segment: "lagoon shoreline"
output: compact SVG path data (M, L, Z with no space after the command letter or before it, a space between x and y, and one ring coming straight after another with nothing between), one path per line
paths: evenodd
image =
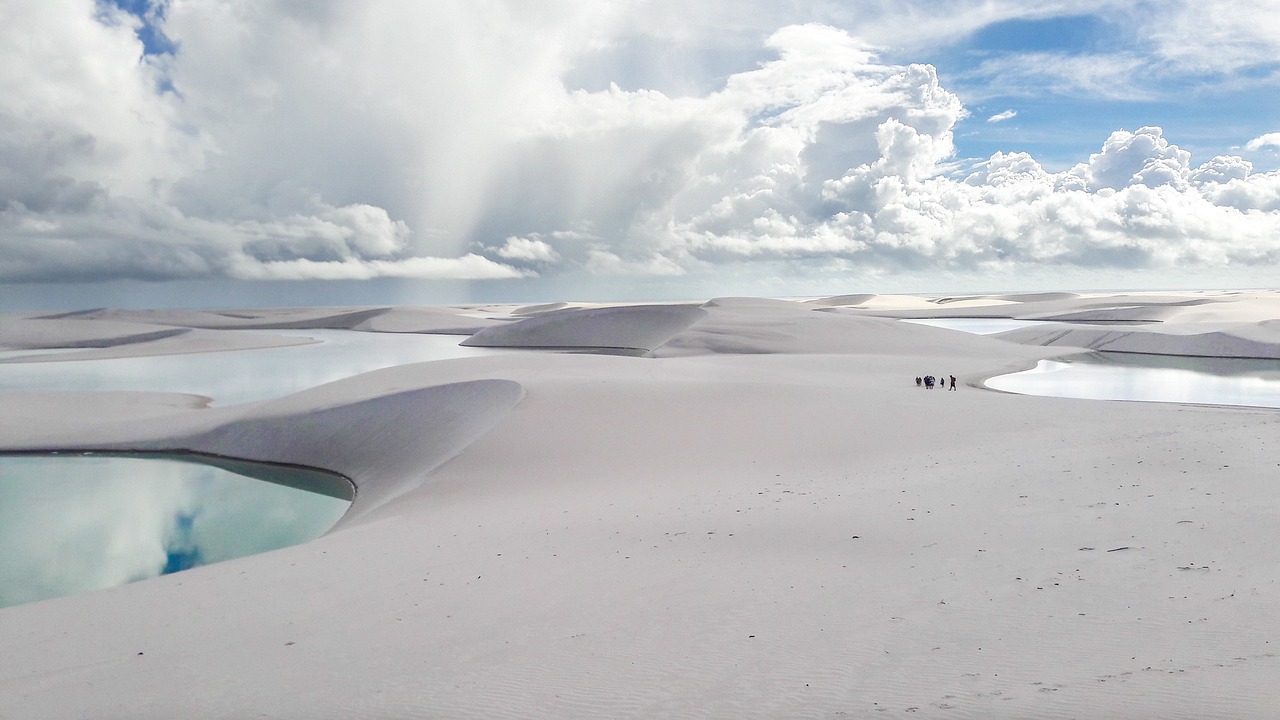
M983 390L983 379L1098 347L1235 357L1280 357L1280 292L1260 291L952 297L844 296L807 302L725 297L704 303L236 311L98 311L65 317L5 316L0 325L3 348L96 347L113 355L244 349L243 329L316 328L470 335L469 344L528 350L386 368L271 400L212 407L203 398L163 393L3 392L0 451L170 450L313 467L348 476L357 487L354 507L332 532L310 543L107 590L0 610L0 715L94 717L813 717L911 714L926 717L1258 717L1280 708L1280 548L1272 541L1280 495L1280 412L1275 410L1033 397ZM896 321L908 317L1014 317L1055 324L987 337ZM912 377L945 372L961 379L960 392L918 392Z

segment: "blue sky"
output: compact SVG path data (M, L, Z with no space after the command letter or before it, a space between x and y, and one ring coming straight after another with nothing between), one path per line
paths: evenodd
M634 3L380 0L368 3L204 0L50 0L41 4L2 0L0 88L11 101L0 109L0 310L99 306L392 303L699 298L730 294L770 295L1269 285L1280 263L1280 28L1280 8L1252 3L953 0L639 1Z
M178 48L163 32L165 4L144 0L112 0L111 6L133 16L137 22L135 33L142 46L141 53L145 55L175 54Z
M1093 14L1000 21L987 26L923 59L937 66L944 83L971 99L971 116L959 125L956 144L960 156L986 157L998 150L1029 152L1054 169L1064 169L1097 149L1098 140L1116 129L1157 125L1197 157L1236 153L1249 141L1275 129L1275 118L1280 117L1280 93L1274 89L1274 75L1280 68L1280 61L1264 56L1230 72L1189 72L1163 66L1133 27ZM1110 96L1068 84L1008 82L983 72L983 64L1031 54L1071 59L1128 56L1138 62L1133 74L1113 80ZM1256 170L1273 170L1280 166L1276 153L1253 155ZM990 118L1011 110L1017 115L990 123Z

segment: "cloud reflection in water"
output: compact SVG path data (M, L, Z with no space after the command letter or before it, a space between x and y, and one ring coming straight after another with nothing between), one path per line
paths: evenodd
M349 505L348 501L257 480L214 467L173 459L91 456L0 456L0 607L116 586L187 568L281 548L314 539L333 526Z

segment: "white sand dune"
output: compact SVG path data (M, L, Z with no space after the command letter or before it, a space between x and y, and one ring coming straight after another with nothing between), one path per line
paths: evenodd
M188 354L289 346L312 343L311 339L298 337L253 335L231 331L216 331L126 322L83 319L0 318L0 348L13 350L66 349L72 352L60 352L56 359L62 361L132 357L146 355ZM0 363L44 362L53 358L34 355L0 358Z
M1046 357L1046 353L1016 348L989 338L899 322L892 319L870 316L845 309L768 302L755 305L740 303L703 305L706 317L693 326L673 336L651 353L656 357L669 357L714 354L802 354L825 353L928 357L935 355L940 346L946 345L951 363L967 356L991 357L993 347L1010 356L1026 359ZM934 367L924 363L923 373L932 374ZM915 369L905 369L906 374L915 374Z
M172 446L196 452L265 462L325 468L353 480L358 492L346 520L359 517L421 484L432 470L444 463L488 430L520 401L524 391L519 384L508 380L481 379L407 390L319 408L316 396L330 399L339 383L253 407L251 411L190 436L174 436L131 449ZM376 380L362 377L361 386Z
M1022 344L878 318L892 302L859 308L736 301L604 317L573 327L585 311L553 312L513 324L512 344L646 347L651 357L529 352L412 365L378 371L270 402L210 409L193 397L155 394L6 393L0 423L0 448L173 447L336 469L355 479L367 504L326 536L307 544L104 591L0 609L0 716L51 718L371 718L930 717L935 718L1268 717L1280 704L1280 544L1274 543L1280 413L1267 410L1028 397L964 387L957 393L918 390L913 375L955 373L967 383L1071 349ZM1257 309L1269 297L1213 295L1213 318L1271 336ZM1072 312L1070 297L1002 303Z
M1077 347L1100 351L1168 355L1237 358L1280 359L1280 325L1273 323L1235 326L1229 331L1192 332L1186 325L1175 327L1172 332L1107 328L1103 327L1073 327L1057 325L1046 328L1029 328L1010 331L1000 334L1002 339L1029 345Z
M992 299L996 299L1008 302L1018 302L1022 303L1067 300L1075 300L1081 297L1078 293L1051 292L1036 293L1009 294L990 296L984 296Z
M388 311L382 307L352 307L348 308L283 308L204 310L178 309L149 310L127 309L99 309L71 314L76 318L91 320L110 320L185 327L219 329L350 329L359 323Z
M615 350L648 352L666 342L670 337L705 317L705 312L697 307L686 305L640 305L601 308L560 310L535 314L520 321L490 327L473 334L463 345L480 347L547 348L585 350Z
M182 354L290 346L315 342L303 337L235 333L229 330L287 330L334 329L372 332L471 335L487 327L504 324L503 320L472 317L455 308L404 307L318 310L313 308L247 309L220 311L198 310L99 310L43 316L33 315L0 316L0 350L85 349L78 352L61 354L60 360L90 360L147 355ZM25 356L0 359L0 362L41 362L50 358Z
M1280 293L1272 291L1193 293L1128 293L1077 295L1069 293L1041 293L999 296L990 295L947 297L884 295L870 297L857 305L859 310L886 317L909 318L981 317L985 318L1048 319L1065 321L1168 322L1261 321L1274 318L1280 313Z
M164 327L139 323L107 322L78 319L49 319L21 316L0 316L0 347L7 349L86 348L100 348L151 341L190 333L188 328Z
M0 424L1 450L26 451L53 447L68 451L151 452L184 452L327 470L348 477L357 487L356 500L346 520L357 517L420 484L429 472L461 451L518 403L524 392L517 382L495 379L422 386L420 363L367 374L357 379L337 382L275 400L207 409L205 398L165 393L12 393ZM98 405L100 422L66 423L61 419L90 403ZM174 413L195 408L202 412Z
M69 314L72 318L88 321L111 321L186 328L262 330L348 329L367 331L402 333L407 332L453 334L470 334L500 321L473 317L456 308L426 307L356 307L352 308L284 308L213 310L128 310L103 309ZM48 316L55 320L61 316Z
M501 320L465 316L458 311L450 308L435 308L408 307L404 308L389 308L380 313L351 326L350 329L375 332L471 335L483 328L502 323Z
M512 315L532 315L572 308L569 304L562 302L549 303L525 306L520 307L512 311Z
M821 306L860 306L877 296L874 294L851 294L846 295L827 297L808 301L809 303Z

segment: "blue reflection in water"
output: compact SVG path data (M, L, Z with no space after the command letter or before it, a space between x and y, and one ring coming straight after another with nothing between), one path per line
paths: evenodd
M1230 405L1280 408L1280 361L1264 360L1147 355L1122 353L1092 353L1059 360L1041 360L1035 369L991 378L984 383L991 388L1014 393L1072 398Z
M213 398L216 404L229 404L278 397L364 372L408 363L497 354L500 350L459 346L466 336L374 333L338 330L272 331L238 331L318 339L317 343L297 346L221 352L73 361L74 351L45 355L46 361L30 363L0 363L0 390L116 391L121 390L189 393Z
M106 456L9 456L0 456L0 607L105 588L198 566L290 546L316 538L331 527L348 508L350 500L251 478L217 467L179 459ZM284 479L299 487L314 483L321 489L334 490L336 476L311 471L231 462L226 464L256 475Z

